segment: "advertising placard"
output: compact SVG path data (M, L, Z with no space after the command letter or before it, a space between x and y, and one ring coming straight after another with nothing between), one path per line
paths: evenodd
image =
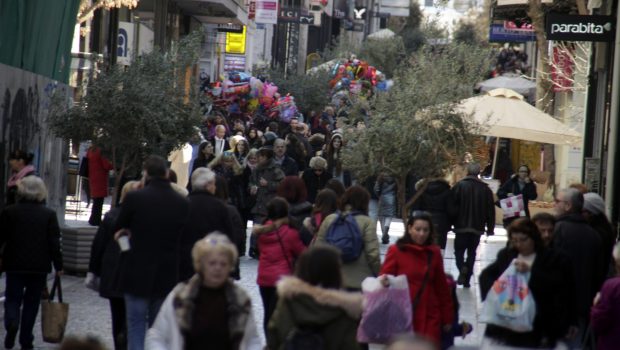
M256 0L255 21L256 23L267 24L277 24L278 16L278 2L270 0Z

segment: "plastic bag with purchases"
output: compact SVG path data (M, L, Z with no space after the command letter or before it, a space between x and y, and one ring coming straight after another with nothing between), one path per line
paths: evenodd
M517 272L513 262L509 266L495 282L487 295L481 316L481 321L487 323L503 327L518 332L527 332L533 330L533 323L536 313L536 305L531 291L528 285L530 272L524 273Z
M362 284L362 289L364 296L364 309L357 334L357 340L362 343L373 343L386 344L395 335L412 332L412 308L407 279L405 275L395 277L388 274L389 287L384 287L381 283L379 278L369 277L364 280Z

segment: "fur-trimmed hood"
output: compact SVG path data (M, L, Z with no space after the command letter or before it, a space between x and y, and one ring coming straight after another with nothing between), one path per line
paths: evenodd
M363 297L361 293L349 292L338 290L327 289L311 285L296 277L288 276L290 277L283 277L277 284L277 293L280 298L289 299L297 296L304 295L311 297L313 301L321 305L329 306L342 309L351 318L357 319L361 316Z
M237 286L229 279L224 286L227 304L229 333L233 344L233 348L238 349L243 338L247 323L251 316L251 300L245 291ZM202 285L202 279L197 273L186 282L188 283L180 283L174 290L173 306L177 322L182 334L187 332L192 328L193 315L195 306L194 302Z

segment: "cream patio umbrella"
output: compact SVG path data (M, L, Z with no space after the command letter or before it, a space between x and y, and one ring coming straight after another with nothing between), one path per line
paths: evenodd
M531 105L523 100L523 96L509 89L494 89L482 95L466 99L457 105L457 110L471 117L481 128L480 135L502 138L508 138L560 145L570 145L580 143L583 138L580 134L554 118ZM499 141L496 145L495 157L497 157L497 148ZM493 169L496 162L494 160Z

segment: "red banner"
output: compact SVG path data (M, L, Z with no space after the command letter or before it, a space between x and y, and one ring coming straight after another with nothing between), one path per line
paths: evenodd
M572 52L567 48L562 48L554 47L553 50L552 79L554 86L554 92L560 92L569 91L572 89L573 83L572 79L573 75L574 63L572 57Z

